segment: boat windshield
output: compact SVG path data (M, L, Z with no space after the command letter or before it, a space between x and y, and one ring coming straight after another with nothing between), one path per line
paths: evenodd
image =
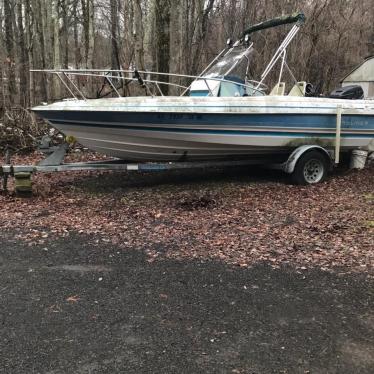
M208 70L204 75L204 77L223 77L229 75L234 75L241 78L244 78L247 67L249 60L249 56L253 50L253 48L244 48L241 46L231 48L217 63L216 63L211 67Z

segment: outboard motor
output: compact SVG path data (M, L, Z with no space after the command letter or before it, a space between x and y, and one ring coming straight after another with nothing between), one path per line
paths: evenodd
M354 100L363 99L364 97L364 92L361 86L357 85L351 85L343 87L342 87L335 90L331 93L329 97L331 98L340 99L347 99Z

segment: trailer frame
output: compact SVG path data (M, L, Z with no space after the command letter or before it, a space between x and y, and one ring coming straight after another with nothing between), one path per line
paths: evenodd
M0 177L3 177L3 190L7 192L7 185L9 177L14 177L16 182L15 187L16 193L31 193L32 187L31 179L33 174L40 173L48 173L78 171L107 171L130 172L134 171L143 172L157 172L171 170L194 169L221 167L233 167L255 165L265 165L279 169L270 160L247 158L249 159L231 160L205 161L183 162L184 161L169 162L152 162L136 163L118 159L112 159L100 161L93 161L65 163L64 160L69 148L68 142L61 145L43 149L44 153L50 154L36 165L13 165L11 162L9 152L6 158L7 163L0 166Z

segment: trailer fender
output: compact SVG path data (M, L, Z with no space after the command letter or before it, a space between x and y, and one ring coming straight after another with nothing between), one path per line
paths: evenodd
M294 172L297 162L300 158L303 155L307 152L311 151L312 150L316 150L320 152L324 155L325 155L330 165L330 168L332 168L332 159L330 153L324 148L320 146L316 145L304 145L295 149L289 157L288 159L282 166L283 171L289 174L291 174Z

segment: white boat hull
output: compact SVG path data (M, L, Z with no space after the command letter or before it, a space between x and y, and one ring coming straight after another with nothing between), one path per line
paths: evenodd
M125 98L62 102L34 108L35 112L47 119L51 125L67 135L72 136L85 146L98 152L122 159L133 161L179 161L240 158L259 156L287 154L298 146L306 144L317 144L332 149L335 143L337 107L343 105L342 133L341 146L343 151L360 148L374 151L374 101L359 101L285 97L269 97L215 98L167 97L163 98Z

